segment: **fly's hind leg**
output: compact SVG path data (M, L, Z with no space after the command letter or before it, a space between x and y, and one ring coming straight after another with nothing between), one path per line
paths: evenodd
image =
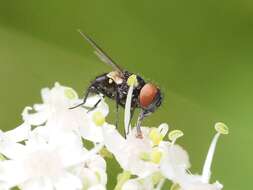
M115 95L116 109L115 122L116 130L118 128L119 120L119 94L117 90Z
M141 124L144 118L144 117L148 115L148 112L142 109L138 117L136 128L137 133L136 136L138 138L143 138L142 132L141 129Z

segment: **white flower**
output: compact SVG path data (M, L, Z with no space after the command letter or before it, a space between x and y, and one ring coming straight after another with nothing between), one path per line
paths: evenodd
M42 104L34 104L33 109L30 107L26 107L22 113L23 119L25 122L35 126L43 125L46 123L50 123L50 126L59 127L65 129L75 130L82 126L85 121L85 114L86 110L81 107L71 110L70 107L82 101L78 97L76 93L73 89L68 87L62 86L58 83L55 83L55 86L51 89L47 88L41 89L41 94L43 102Z
M150 175L150 174L159 170L159 165L154 161L149 161L142 157L150 154L154 151L153 146L151 141L148 137L148 133L150 129L142 127L143 135L143 139L136 138L134 134L128 135L127 140L116 130L114 126L108 125L103 127L104 131L104 142L107 149L113 154L120 165L124 170L129 171L133 174L143 177Z
M80 106L74 109L69 109L83 101L81 100L73 89L69 87L62 86L58 83L55 83L55 85L52 89L46 88L42 89L41 93L43 102L42 104L34 104L33 109L30 107L26 107L22 113L23 119L26 123L33 125L43 125L46 123L50 126L54 127L46 130L69 130L78 132L84 138L93 142L103 142L102 131L101 127L105 122L105 118L109 112L108 106L103 100L98 104L97 108L89 112L88 110ZM93 107L97 101L102 98L98 95L90 97L86 100L85 107ZM35 111L35 114L30 112Z
M49 190L53 189L60 190L71 190L81 189L82 185L80 178L70 171L77 167L81 167L86 154L82 146L82 143L80 139L76 134L68 132L69 133L58 133L49 135L48 138L38 138L38 133L26 141L24 145L19 143L12 144L7 152L2 153L9 159L0 162L0 181L3 181L7 183L9 187L18 186L23 190Z

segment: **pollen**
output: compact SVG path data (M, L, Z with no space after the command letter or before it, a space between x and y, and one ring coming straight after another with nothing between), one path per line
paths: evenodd
M157 130L159 129L154 128L152 129L151 130L149 134L149 137L151 140L154 146L155 146L159 145L162 140L163 140L163 135Z
M137 86L138 85L137 76L133 74L133 75L130 76L127 81L128 86Z
M92 119L94 123L98 126L102 126L105 122L105 118L101 112L97 111L98 112L93 113Z

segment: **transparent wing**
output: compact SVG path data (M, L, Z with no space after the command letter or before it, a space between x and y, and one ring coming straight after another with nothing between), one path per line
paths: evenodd
M95 53L100 59L102 61L105 63L106 63L113 67L113 69L114 69L120 72L121 73L123 73L123 71L118 64L115 63L102 49L102 48L97 45L96 42L87 35L80 30L78 30L78 31L85 40L87 40L88 43L95 49Z

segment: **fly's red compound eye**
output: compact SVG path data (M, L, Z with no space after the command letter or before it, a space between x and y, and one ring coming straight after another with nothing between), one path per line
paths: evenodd
M152 103L156 96L158 92L158 88L154 85L150 83L148 83L144 85L141 90L140 93L139 97L140 105L145 108L146 107L147 107Z

